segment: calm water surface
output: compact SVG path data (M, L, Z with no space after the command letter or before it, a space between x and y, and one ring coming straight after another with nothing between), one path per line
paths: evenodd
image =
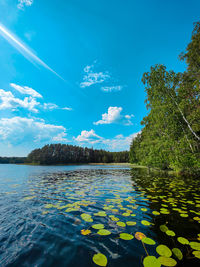
M116 166L36 166L14 165L8 165L0 165L0 266L72 266L76 267L97 266L93 261L93 256L99 252L107 256L108 266L118 267L143 266L143 259L149 255L160 257L156 250L161 243L171 250L176 247L180 249L184 257L180 261L174 254L167 256L174 259L173 263L177 266L200 266L200 227L200 179L186 179L157 174L149 173L144 169L133 169ZM142 233L147 237L152 239L156 244L146 244L135 237L136 232ZM93 224L102 224L105 229L111 232L107 235L100 235L98 230L93 228ZM119 237L121 233L128 233L131 240L125 240ZM179 236L186 238L188 243L184 244L178 241ZM88 235L83 235L84 231L80 230L87 230ZM85 218L83 214L87 214L90 216ZM161 225L165 225L164 229Z

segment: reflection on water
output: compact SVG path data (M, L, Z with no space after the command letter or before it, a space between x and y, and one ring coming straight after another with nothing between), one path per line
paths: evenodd
M0 165L0 266L78 266L82 267L89 266L97 266L94 262L98 263L93 255L100 253L106 257L102 259L102 264L106 263L105 258L108 262L108 266L141 266L151 260L147 255L155 256L155 261L161 261L163 265L170 264L181 266L199 266L200 262L198 258L200 249L200 204L199 179L173 177L162 173L150 173L145 169L134 169L106 166L32 166ZM160 246L164 244L164 250Z

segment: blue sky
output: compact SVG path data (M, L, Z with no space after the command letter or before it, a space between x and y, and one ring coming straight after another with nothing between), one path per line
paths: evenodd
M29 0L0 0L0 148L0 156L23 156L28 154L31 150L49 143L65 143L116 151L128 149L131 140L141 129L140 121L147 113L144 101L145 97L144 87L141 81L143 73L149 70L152 65L161 63L176 71L184 71L186 65L178 60L178 56L186 47L190 40L194 22L199 21L200 2L196 0L186 1L171 0L167 1L154 0L150 1L146 0L137 1L131 0L59 0L55 1Z

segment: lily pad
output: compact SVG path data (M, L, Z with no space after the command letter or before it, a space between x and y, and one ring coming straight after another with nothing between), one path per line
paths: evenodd
M182 260L183 259L183 255L180 249L178 248L173 248L172 250L173 254L178 258L176 259Z
M84 213L80 215L82 216L81 217L84 221L89 222L93 222L93 218L92 220L91 215Z
M156 211L153 211L152 214L158 216L156 215L160 215L160 212Z
M171 230L167 230L166 233L168 236L175 236L175 232Z
M136 225L136 222L132 221L128 221L125 223L129 226L133 226Z
M200 243L196 242L190 242L189 244L191 248L195 250L199 250L200 252Z
M188 245L189 243L189 242L186 238L182 237L178 237L177 239L179 243L180 243L184 245Z
M126 225L126 223L119 221L121 222L117 222L117 225L121 227L125 227Z
M97 234L102 235L110 235L111 233L111 232L105 229L100 229L97 233Z
M164 232L168 231L168 227L165 225L160 225L160 229L163 233Z
M101 266L107 266L107 261L108 263L107 258L104 254L100 253L98 253L94 255L93 258L93 262L98 265Z
M172 251L165 245L160 245L158 246L157 246L156 250L157 252L160 256L169 257L172 255Z
M145 220L142 220L141 223L146 226L152 225L151 224L151 223Z
M174 259L169 257L164 257L162 256L158 258L158 259L163 266L172 267L177 265L176 259L175 261Z
M130 240L134 238L134 236L130 234L126 233L120 233L120 238L124 240Z
M104 228L104 225L102 224L96 224L92 225L92 228L95 229L99 230Z
M156 243L153 239L145 237L145 238L142 239L142 242L149 245L155 245Z
M160 267L161 265L160 261L154 256L148 256L144 258L143 263L144 267Z
M200 251L193 251L192 254L196 257L200 259Z

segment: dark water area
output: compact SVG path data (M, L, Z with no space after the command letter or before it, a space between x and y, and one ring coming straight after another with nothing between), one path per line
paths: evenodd
M99 266L94 263L94 254L102 253L107 259L107 266L114 267L121 267L146 266L153 266L164 266L200 266L200 178L182 178L160 173L150 173L145 169L133 169L115 166L31 166L6 164L0 166L0 266L47 266L92 267ZM148 255L159 259L153 264L148 262ZM182 255L177 258L174 248L178 248ZM160 250L159 245L167 246L168 250ZM106 233L94 227L100 228L107 229Z

